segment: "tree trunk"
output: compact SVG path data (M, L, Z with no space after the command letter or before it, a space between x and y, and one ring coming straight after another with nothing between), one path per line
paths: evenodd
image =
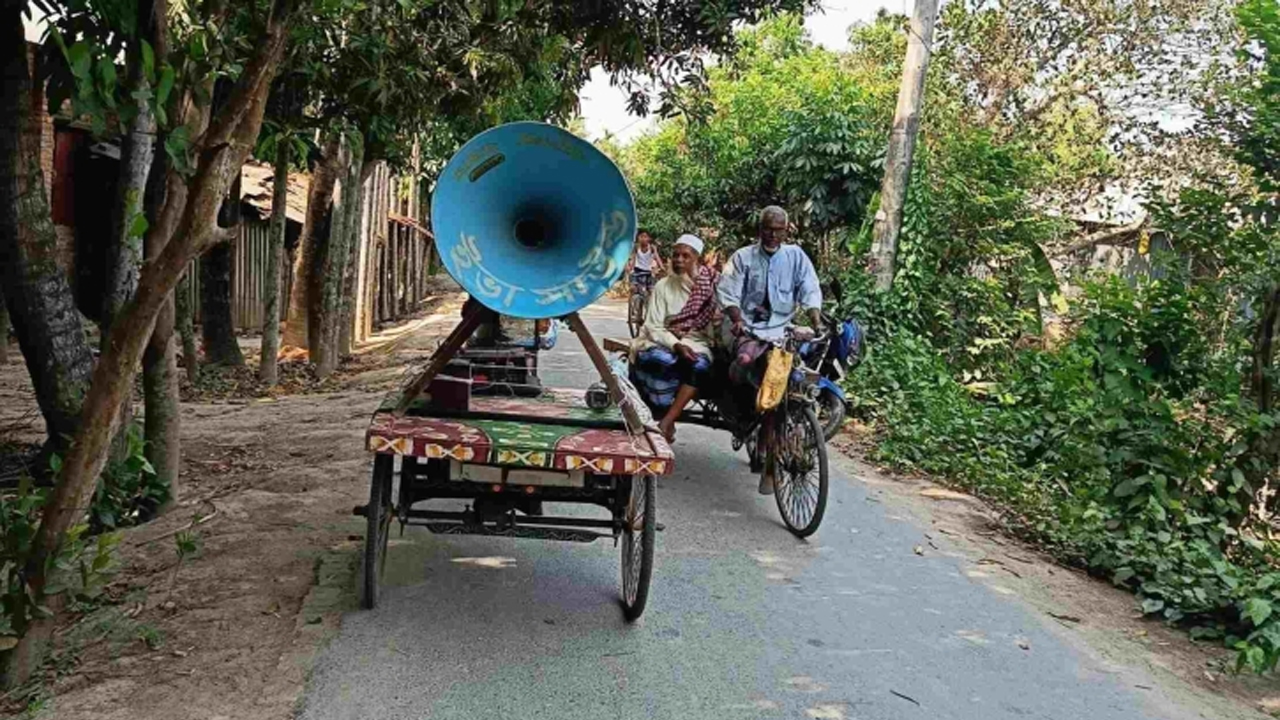
M190 272L185 272L175 292L175 325L181 339L185 370L189 381L193 383L198 381L200 364L199 351L194 329L194 307L193 309Z
M172 507L180 498L179 480L181 467L179 390L174 331L175 315L174 300L171 295L161 308L143 356L143 385L145 408L144 429L146 458L153 468L158 479L166 485L170 496L162 509ZM153 254L152 248L147 248L148 260Z
M213 365L239 366L245 363L237 341L232 312L232 261L233 249L230 241L224 241L212 246L200 260L201 333L206 363Z
M340 289L339 260L343 249L348 208L346 199L350 178L350 144L344 136L339 144L336 179L333 189L326 242L316 244L313 260L310 319L308 326L309 354L319 378L327 377L337 365L333 351L336 347L338 294Z
M201 260L201 333L207 363L217 365L244 366L244 358L238 344L233 314L233 291L235 279L233 275L234 246L241 217L240 206L240 175L236 177L219 213L218 224L227 239L211 247Z
M0 291L0 368L8 363L8 351L10 327L9 315L2 291Z
M317 293L314 269L317 255L317 246L328 242L328 234L325 230L338 170L337 163L339 136L331 133L323 148L319 162L315 166L310 182L307 213L294 257L293 275L283 344L310 349L309 336L313 329L314 320L312 313Z
M291 145L287 138L282 138L277 141L273 185L272 210L270 222L270 244L268 249L265 285L264 312L259 377L266 386L274 386L278 380L277 360L280 347L280 301L285 240L287 225L288 176Z
M1259 413L1274 416L1276 408L1274 386L1275 335L1280 324L1280 285L1273 285L1267 293L1262 316L1255 334L1253 346L1253 365L1251 383ZM1280 463L1280 425L1265 426L1251 444L1250 453L1257 457L1250 483L1254 490L1264 487L1276 466ZM1274 516L1280 506L1280 495L1273 486L1265 511Z
M157 234L147 242L161 248L155 260L144 265L136 293L116 317L106 351L100 357L84 401L77 433L63 463L59 482L45 504L39 529L23 569L34 602L45 602L46 573L69 529L83 517L99 474L105 464L107 447L114 430L115 410L132 387L138 365L152 330L187 264L213 239L218 208L258 137L271 80L281 62L295 8L293 0L274 0L266 15L266 31L236 81L233 95L200 138L188 198L181 208L167 201L160 220L150 231ZM38 662L38 658L9 669L4 681L11 686L24 682ZM40 639L24 635L12 655L31 658L30 646ZM16 16L2 19L13 28L13 44L23 48L21 25ZM164 228L173 228L171 235L159 233Z
M93 369L93 358L67 278L57 263L56 239L39 159L39 112L44 100L33 101L32 83L19 5L0 10L0 24L5 40L0 41L3 75L0 85L0 171L4 197L0 199L0 285L15 334L29 370L48 433L47 451L62 453L78 425L78 418Z
M346 274L351 264L349 260L360 221L359 193L363 154L361 146L357 143L343 152L341 179L331 223L331 237L322 268L322 312L317 327L319 335L315 344L321 355L312 355L318 377L325 378L335 369L342 354L340 339L347 306L346 289Z
M143 206L154 146L155 121L147 105L142 104L122 142L118 189L111 238L111 245L107 253L107 270L101 318L102 337L105 342L112 319L132 294L136 286L143 255L143 239L146 214ZM145 86L146 80L142 73L140 59L131 55L131 61L134 65L132 83L135 88Z
M101 343L107 342L111 321L135 291L143 255L143 239L147 217L144 201L152 164L156 124L150 108L146 103L141 103L122 142L116 198L109 245L106 256L107 271L104 285L100 317ZM125 399L120 408L120 429L114 441L112 453L113 462L123 461L128 450L128 429L133 423L133 400L131 396ZM127 58L130 69L129 83L133 93L147 89L148 83L144 75L140 50L131 49ZM152 15L150 3L144 2L138 6L139 17L146 18Z
M875 216L869 266L876 279L875 286L878 291L888 290L892 284L896 268L896 255L920 118L920 112L933 33L938 10L938 0L915 0L901 85L885 162L885 168L880 197L880 207Z
M1265 295L1262 312L1254 336L1252 358L1251 388L1260 414L1270 414L1274 407L1273 371L1274 357L1274 339L1277 323L1280 319L1280 285L1273 285Z
M174 333L175 317L175 296L171 292L168 300L160 311L143 354L142 368L145 411L144 425L145 455L159 479L168 489L169 497L160 509L167 510L180 500L180 432L179 391ZM168 159L162 146L154 154L145 193L145 211L149 226L161 222L162 211L168 200ZM150 18L149 34L157 63L164 63L167 58L167 23L165 3L161 2L158 7L148 7L151 3L139 4L140 17ZM158 235L146 234L143 248L146 260L152 263L163 249ZM201 112L200 127L207 125L206 115ZM192 356L191 368L199 368ZM185 203L185 194L177 192L182 198Z
M341 313L338 337L338 354L340 358L348 357L353 350L355 329L358 286L363 240L367 226L368 206L368 194L365 190L366 182L373 168L373 163L364 162L362 146L353 160L352 213L349 219L346 262L341 297Z
M1236 458L1234 467L1240 471L1243 481L1237 488L1234 482L1224 482L1219 486L1226 489L1225 495L1235 502L1228 515L1233 527L1239 527L1251 521L1254 502L1260 492L1266 485L1280 459L1280 427L1262 426L1253 431L1248 441L1248 449ZM1273 415L1275 411L1274 378L1275 335L1280 318L1280 285L1272 285L1262 298L1262 309L1252 342L1252 366L1250 376L1250 390L1260 415Z

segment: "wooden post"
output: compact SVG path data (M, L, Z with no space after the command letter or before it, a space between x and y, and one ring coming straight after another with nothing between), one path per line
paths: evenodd
M398 227L387 218L389 252L388 250L388 263L390 270L390 277L389 316L392 321L398 320L400 316L400 311L398 299L400 286L399 266L400 245Z
M897 248L902 223L904 206L920 119L920 111L933 32L938 9L938 0L916 0L911 21L902 80L886 157L880 199L880 207L876 214L873 229L873 242L868 263L876 279L875 287L880 292L890 288L894 277Z
M629 429L637 429L648 444L651 452L656 453L656 449L648 436L648 432L651 428L643 423L635 407L629 398L627 398L613 373L603 352L576 311L565 317L569 325L578 338L588 356L600 375L611 396L623 414L625 422Z

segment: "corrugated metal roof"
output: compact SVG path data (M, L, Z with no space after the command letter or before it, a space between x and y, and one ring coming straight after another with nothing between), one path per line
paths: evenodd
M272 165L250 159L242 169L241 192L242 201L254 207L265 217L271 215L274 173ZM310 178L308 173L293 172L289 176L288 195L286 213L288 220L304 225L307 206Z

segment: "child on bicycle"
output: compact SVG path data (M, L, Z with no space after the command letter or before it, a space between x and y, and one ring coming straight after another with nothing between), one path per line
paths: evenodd
M641 229L637 234L637 241L627 267L632 287L632 293L640 292L646 295L652 290L656 275L664 269L663 262L648 230Z

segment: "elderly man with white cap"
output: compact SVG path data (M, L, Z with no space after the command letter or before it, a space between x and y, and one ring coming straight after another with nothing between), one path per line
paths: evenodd
M643 327L633 346L636 353L638 374L650 397L658 405L671 404L658 425L668 439L674 439L675 423L683 410L694 398L710 371L712 362L711 343L713 325L718 311L715 289L718 274L700 262L704 244L697 236L686 234L676 240L671 257L671 272L655 285L650 298ZM678 384L673 394L668 390L677 380Z

